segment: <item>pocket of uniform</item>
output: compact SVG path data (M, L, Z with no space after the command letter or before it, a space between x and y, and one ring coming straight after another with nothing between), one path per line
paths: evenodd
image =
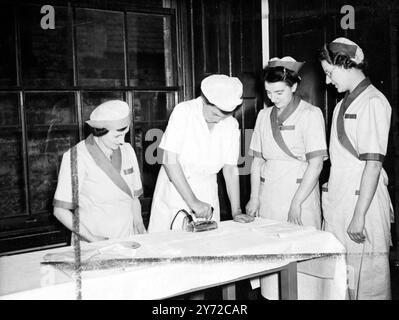
M125 169L123 171L124 175L132 174L134 171L132 166L131 168Z

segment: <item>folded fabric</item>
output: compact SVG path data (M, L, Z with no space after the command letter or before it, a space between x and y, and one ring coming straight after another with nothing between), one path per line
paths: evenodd
M99 249L100 253L101 253L99 257L98 258L102 259L107 258L111 259L122 258L133 258L136 254L136 246L124 243L116 243Z
M136 253L136 249L141 246L139 243L131 241L125 241L105 245L107 246L96 247L95 244L90 244L92 248L81 248L81 262L86 262L95 257L96 260L103 260L127 258L133 258ZM66 262L70 263L75 261L75 257L74 248L70 247L69 249L63 252L57 253L48 253L43 257L44 261L49 262Z
M43 257L44 261L49 262L69 262L71 263L75 261L75 255L72 247L72 250L64 251L66 252L54 253L49 253L47 254ZM100 251L96 249L89 249L83 250L82 248L81 253L81 261L84 262L88 261L88 260L97 255L100 254Z

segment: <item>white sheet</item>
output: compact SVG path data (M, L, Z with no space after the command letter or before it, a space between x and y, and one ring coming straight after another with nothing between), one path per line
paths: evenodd
M189 233L181 231L172 231L150 234L137 235L123 241L135 241L141 245L135 252L135 258L146 258L165 259L155 263L150 261L139 266L127 267L122 265L110 270L102 270L86 271L82 273L83 283L82 296L87 299L161 299L187 291L233 280L247 275L282 266L292 261L300 261L313 255L334 254L324 265L328 265L329 275L334 274L328 283L328 293L319 298L344 299L346 290L346 268L343 247L331 233L311 229L263 219L256 219L253 223L241 224L231 221L220 222L219 229L200 233ZM71 273L60 271L48 266L39 266L45 254L71 251L69 247L0 258L0 299L75 299L75 287ZM100 248L119 241L108 241L83 245L81 249ZM99 259L108 257L99 255L91 259ZM298 276L298 288L300 292L300 281Z

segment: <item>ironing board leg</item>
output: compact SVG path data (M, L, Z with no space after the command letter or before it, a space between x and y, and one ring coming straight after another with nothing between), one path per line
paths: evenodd
M281 270L280 276L281 294L281 299L284 300L297 300L298 296L297 295L297 265L296 261L288 264L285 268Z
M224 286L223 285L222 292L223 300L236 300L236 292L235 283L231 283Z

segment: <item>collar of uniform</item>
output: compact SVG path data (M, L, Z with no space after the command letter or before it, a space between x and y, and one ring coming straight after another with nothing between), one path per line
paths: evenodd
M103 153L104 153L107 158L111 160L112 154L113 154L113 150L106 147L98 137L93 136L94 141L98 146Z
M194 100L197 104L197 108L198 114L204 121L205 126L207 123L204 114L203 115L204 102L201 96ZM224 123L227 118L226 118L216 123L215 124L212 130L213 132L215 128L221 126L223 122Z
M130 197L133 198L132 192L126 182L122 177L120 173L120 165L118 170L113 162L122 161L120 156L117 161L108 161L104 153L100 149L100 148L93 138L95 138L92 134L87 137L85 141L87 149L89 153L92 157L94 161L98 166L113 182L117 186Z
M293 97L290 102L287 106L281 113L277 118L279 123L280 124L284 123L295 111L297 108L301 100L302 99L298 96L294 94ZM277 107L273 107L275 108L275 109L276 114L278 110Z
M347 92L342 103L343 105L343 113L345 113L348 108L353 101L370 85L371 85L371 82L369 78L366 78L360 82L352 92Z

